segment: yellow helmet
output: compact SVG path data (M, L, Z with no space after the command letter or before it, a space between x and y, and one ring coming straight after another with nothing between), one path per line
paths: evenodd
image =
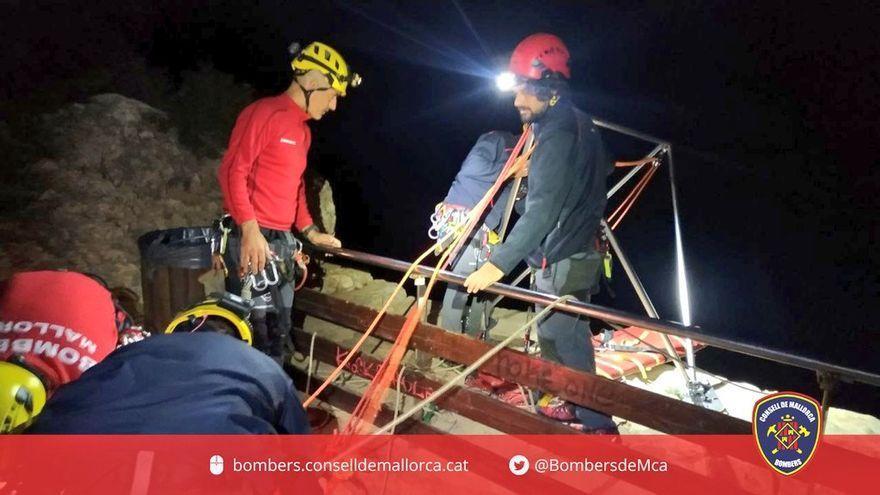
M47 399L47 392L43 383L37 375L24 367L10 362L0 362L0 416L0 433L9 433L19 426L27 424L42 411Z
M291 65L295 73L304 73L314 69L326 75L331 83L331 87L345 97L347 86L358 87L363 80L359 74L351 72L343 57L333 48L321 42L312 42L303 49L295 53Z
M215 325L210 325L213 330L224 330L250 345L253 345L253 331L248 319L250 307L244 300L232 294L227 293L217 297L212 297L193 306L177 315L167 326L164 333L168 334L176 332L189 332L196 331L203 325L209 324L208 318L214 319L214 324L218 323L228 328L219 328Z

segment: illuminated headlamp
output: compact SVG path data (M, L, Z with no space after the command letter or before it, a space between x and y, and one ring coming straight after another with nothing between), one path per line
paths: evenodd
M502 72L496 76L496 86L499 91L506 92L512 91L518 83L517 77L511 72Z

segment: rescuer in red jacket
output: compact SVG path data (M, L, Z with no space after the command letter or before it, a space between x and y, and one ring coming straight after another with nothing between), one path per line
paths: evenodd
M328 112L336 109L338 97L344 97L349 86L357 87L361 77L352 72L338 52L323 43L313 42L301 50L292 49L294 77L288 89L282 94L257 100L242 111L232 132L228 148L218 172L225 208L234 223L223 257L227 272L227 290L252 300L256 303L250 319L254 327L254 346L280 361L291 326L290 312L294 301L292 260L301 246L291 233L292 227L314 244L340 248L341 242L330 234L322 233L315 225L307 207L303 179L311 136L307 121L320 119Z
M121 334L127 325L127 317L115 302L109 290L94 278L77 272L55 271L21 272L0 283L0 432L8 432L28 423L40 412L47 399L60 387L79 378L81 374L102 360L116 348Z

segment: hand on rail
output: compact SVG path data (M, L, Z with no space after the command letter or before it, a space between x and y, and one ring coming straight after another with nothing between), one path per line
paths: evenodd
M491 263L485 263L482 267L465 279L464 285L468 293L475 293L481 291L500 280L505 275L502 271Z
M306 237L312 243L321 246L333 248L341 248L341 241L334 236L330 234L323 233L316 230L310 230Z

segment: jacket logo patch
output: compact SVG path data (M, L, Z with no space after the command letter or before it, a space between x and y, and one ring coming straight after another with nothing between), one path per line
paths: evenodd
M821 405L810 397L792 392L781 392L764 397L755 404L753 414L753 432L762 456L771 468L784 475L793 475L801 469L811 460L818 444L822 428Z
M289 139L285 138L281 138L280 141L280 142L286 144L295 145L298 143L294 140Z

